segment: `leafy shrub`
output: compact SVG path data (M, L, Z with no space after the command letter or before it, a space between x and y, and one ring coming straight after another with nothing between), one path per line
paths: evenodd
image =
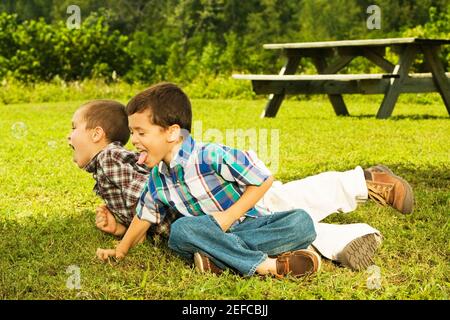
M110 31L108 26L104 21L103 17L92 15L85 20L79 29L69 29L61 22L51 25L47 24L43 19L26 21L19 23L17 15L9 15L3 12L0 16L0 77L11 77L25 81L49 81L56 76L68 81L94 77L111 78L114 71L120 75L125 74L132 60L125 50L129 37L121 35L118 31Z
M450 39L450 5L446 12L438 13L436 8L432 7L429 10L430 21L422 26L421 25L407 30L403 33L403 36L408 37L430 38L441 39ZM446 45L447 46L442 46L441 56L441 60L444 64L444 68L448 69L450 65L450 46ZM415 65L416 70L422 71L426 68L424 64L423 59L420 59Z

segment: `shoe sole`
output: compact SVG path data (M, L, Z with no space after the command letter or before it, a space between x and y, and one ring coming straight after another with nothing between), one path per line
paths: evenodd
M362 270L367 268L374 263L373 257L375 252L381 244L377 241L377 235L373 234L369 234L358 238L350 242L342 251L340 255L338 255L338 261L344 266L356 271Z
M202 257L201 257L200 253L196 252L195 254L194 252L194 264L196 269L202 273L206 273L205 268Z
M405 188L406 192L404 201L403 202L404 206L400 212L404 214L411 214L413 211L414 202L414 198L412 188L408 182L402 178L396 175L387 167L383 165L379 164L374 167L377 168L382 171L388 172L391 175L398 179L402 183Z

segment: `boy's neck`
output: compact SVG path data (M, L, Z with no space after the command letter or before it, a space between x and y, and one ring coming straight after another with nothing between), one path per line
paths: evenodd
M180 149L182 145L184 140L183 137L180 137L178 141L172 145L172 146L169 151L163 159L163 161L170 169L170 164L171 162L176 156Z
M105 149L110 143L111 142L106 141L102 141L97 143L93 146L92 151L91 161L97 154Z

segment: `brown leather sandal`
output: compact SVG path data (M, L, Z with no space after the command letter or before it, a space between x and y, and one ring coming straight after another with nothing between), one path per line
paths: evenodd
M201 253L197 252L195 253L194 254L194 262L196 269L203 273L208 272L210 272L214 274L219 275L224 271L221 269L212 262L209 258L209 257Z
M315 251L304 249L284 253L277 257L276 266L277 275L274 275L278 278L282 278L289 275L296 277L300 277L314 273L320 270L321 262L321 258Z

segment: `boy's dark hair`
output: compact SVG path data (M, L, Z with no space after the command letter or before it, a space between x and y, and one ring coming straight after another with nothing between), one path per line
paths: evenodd
M130 135L130 131L128 125L128 118L123 104L113 100L93 100L83 105L82 108L84 108L83 117L86 122L86 129L92 129L98 126L104 130L107 140L110 142L120 141L124 146L128 142Z
M176 84L164 82L152 86L149 88L141 92L131 99L127 105L126 110L127 114L130 115L143 112L149 109L151 116L150 123L166 128L177 123L184 130L191 131L192 116L191 104L189 99L185 93Z

